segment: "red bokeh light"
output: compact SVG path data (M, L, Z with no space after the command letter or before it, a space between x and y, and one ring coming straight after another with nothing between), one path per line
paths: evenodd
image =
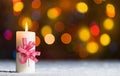
M91 34L94 36L98 36L100 32L100 30L97 24L92 24L92 26L90 28Z

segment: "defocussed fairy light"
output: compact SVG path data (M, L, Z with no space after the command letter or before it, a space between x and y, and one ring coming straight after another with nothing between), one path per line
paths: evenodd
M115 17L115 9L114 5L111 4L107 4L106 7L106 13L108 17L113 18Z
M33 31L37 31L39 28L39 23L37 21L33 21L32 24L31 30Z
M17 2L21 2L21 0L11 0L13 1L13 5L17 3Z
M98 4L102 4L103 0L93 0L94 2L94 3Z
M40 18L40 12L36 11L33 11L31 17L33 20L39 20Z
M52 32L52 28L48 25L46 25L42 27L41 32L41 33L44 38L47 34L51 34Z
M31 4L32 8L36 9L40 8L41 4L41 0L33 0L32 2L32 6Z
M18 16L22 13L21 12L17 12L13 11L14 16Z
M44 38L46 44L50 45L54 43L55 42L55 38L53 34L47 34Z
M59 21L60 22L56 22L54 28L57 32L61 32L64 31L65 26L64 23Z
M4 38L7 40L11 40L13 35L12 31L8 29L6 30L5 30L4 34Z
M39 46L41 42L40 37L36 36L36 46Z
M86 3L84 2L79 2L78 4L77 2L76 8L78 12L82 13L86 13L88 11L88 7Z
M88 42L86 46L87 51L92 54L96 53L99 49L99 47L97 43L92 41L90 42Z
M72 5L71 0L60 0L59 4L62 9L67 10L71 9L71 3Z
M107 34L105 33L101 35L100 38L100 43L104 46L106 46L110 44L111 40L110 36Z
M52 19L56 19L61 13L61 9L57 7L53 8L50 8L47 12L47 14L48 18Z
M114 42L112 42L109 47L109 48L111 52L115 52L118 48L117 44Z
M98 36L100 31L98 25L96 24L92 24L92 26L90 28L91 34L94 36Z
M74 12L76 18L80 19L84 19L85 18L85 14L80 13L77 11Z
M23 16L21 16L18 21L18 23L21 27L22 26L22 22L25 17Z
M24 6L23 2L18 2L13 5L13 10L16 12L21 12L24 7Z
M80 29L78 33L80 40L85 42L89 40L90 36L90 33L88 28L84 27Z
M72 38L70 34L69 33L66 33L62 34L61 38L61 42L65 44L69 44L71 42Z
M16 51L15 49L12 53L13 58L16 59Z
M112 19L109 18L105 19L105 20L103 24L103 25L106 30L110 30L113 29L114 25L114 21Z

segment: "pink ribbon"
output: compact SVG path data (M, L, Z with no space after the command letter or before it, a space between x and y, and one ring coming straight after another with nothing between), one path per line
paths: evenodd
M38 62L38 59L34 56L40 56L40 52L33 50L32 49L35 45L35 43L31 41L30 40L27 45L27 39L28 38L22 38L23 47L19 46L17 48L18 53L19 51L18 59L21 64L25 64L27 61L28 59L28 65L29 63L29 59L31 59L36 62Z

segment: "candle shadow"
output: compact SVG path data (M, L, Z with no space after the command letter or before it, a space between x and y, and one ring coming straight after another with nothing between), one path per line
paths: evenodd
M0 70L0 72L7 73L16 73L16 71L12 71Z

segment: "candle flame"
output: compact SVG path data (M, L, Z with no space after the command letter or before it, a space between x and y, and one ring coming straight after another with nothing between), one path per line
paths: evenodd
M28 31L28 23L26 21L25 30L26 31Z

